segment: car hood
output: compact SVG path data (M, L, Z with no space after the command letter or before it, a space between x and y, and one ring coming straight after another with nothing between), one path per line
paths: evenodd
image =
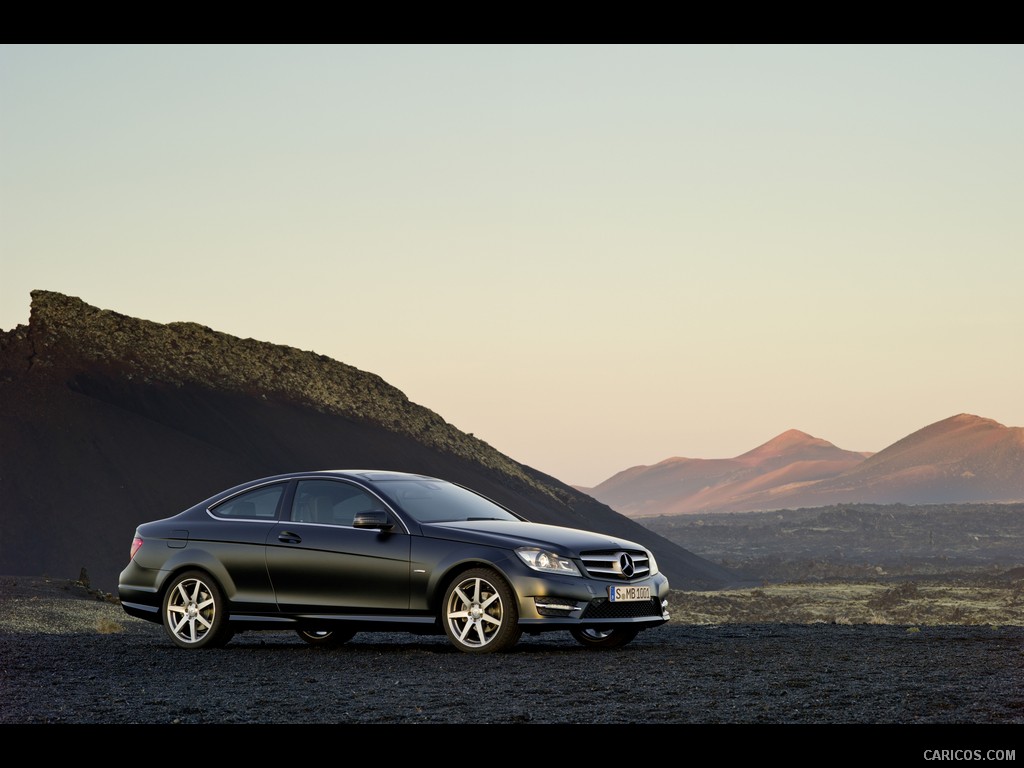
M611 549L633 549L646 550L642 546L630 541L598 533L558 526L520 521L483 520L479 521L458 521L423 524L421 528L424 535L432 537L468 543L476 543L507 548L514 548L522 546L535 546L547 548L564 555L576 555L582 552Z

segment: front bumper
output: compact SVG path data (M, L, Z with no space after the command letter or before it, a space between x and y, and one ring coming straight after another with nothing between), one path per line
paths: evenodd
M512 578L519 597L519 623L526 632L557 628L608 628L627 625L644 628L658 626L668 622L670 618L667 606L669 587L667 578L659 574L647 578L628 582L596 579L584 577L519 575ZM615 602L609 599L609 587L650 587L650 600Z

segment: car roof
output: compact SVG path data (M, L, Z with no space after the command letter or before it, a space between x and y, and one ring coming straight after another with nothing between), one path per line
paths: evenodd
M417 480L421 479L434 480L440 479L424 475L412 473L388 470L363 470L335 469L333 470L320 470L308 473L296 473L300 475L334 475L348 477L358 477L373 482L388 480Z

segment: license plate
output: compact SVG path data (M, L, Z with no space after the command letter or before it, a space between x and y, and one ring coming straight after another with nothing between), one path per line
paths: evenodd
M609 600L613 602L645 601L651 599L651 590L650 586L608 586Z

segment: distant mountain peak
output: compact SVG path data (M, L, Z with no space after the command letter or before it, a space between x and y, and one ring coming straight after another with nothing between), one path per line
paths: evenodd
M946 424L960 426L984 426L1005 428L1005 426L995 420L967 413L961 413L936 423L939 425Z
M811 449L826 449L843 450L823 439L818 438L796 429L789 429L750 451L735 458L740 460L761 459L791 454Z
M970 452L983 451L1006 438L1012 442L1016 436L1018 442L1024 435L1024 429L1006 426L992 419L965 413L961 413L930 424L899 440L873 456L871 461L865 465L865 470L888 463L912 461L915 466L948 464L955 457L961 458Z

